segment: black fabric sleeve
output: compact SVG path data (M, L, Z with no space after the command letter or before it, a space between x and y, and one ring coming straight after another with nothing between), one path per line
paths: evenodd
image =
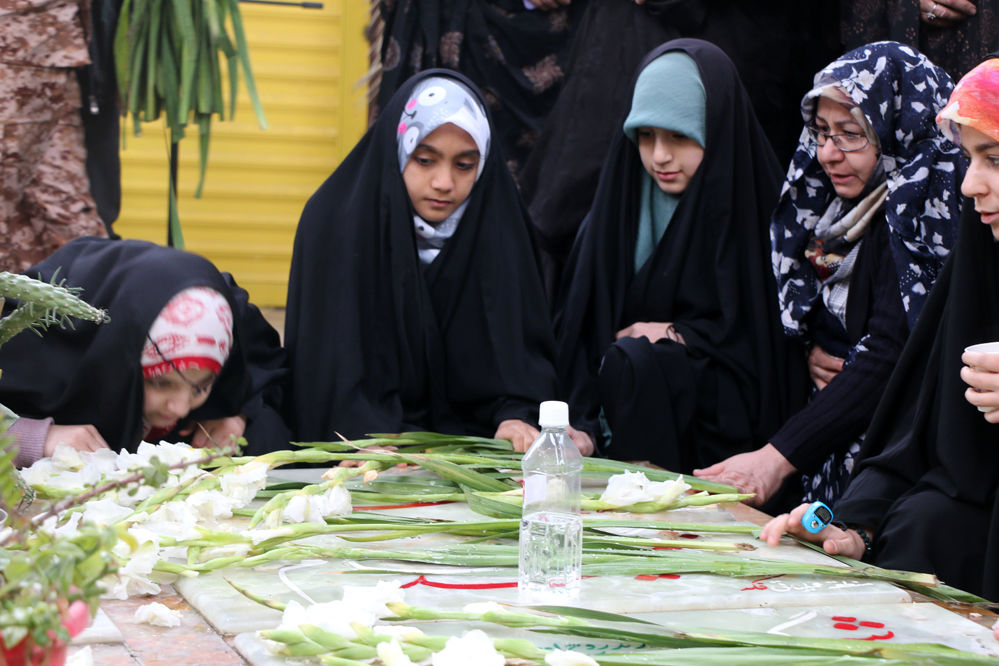
M862 470L851 482L843 496L835 503L834 510L837 519L850 525L859 525L874 529L878 528L891 507L900 497L912 488L912 481L894 473L884 467L870 466Z
M886 243L874 274L871 312L866 334L853 348L854 359L822 390L817 392L807 406L789 419L771 439L771 443L801 472L812 472L832 453L856 440L867 428L908 335L908 325L900 299L895 269Z

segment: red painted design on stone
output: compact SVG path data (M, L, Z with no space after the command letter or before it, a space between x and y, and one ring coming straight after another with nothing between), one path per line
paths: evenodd
M834 626L835 629L847 631L856 631L862 627L877 629L882 629L885 627L884 623L875 621L858 621L856 617L840 616L833 616ZM889 630L883 634L875 634L865 637L855 637L854 640L874 641L881 640L889 640L895 637L893 632Z
M659 579L678 579L682 576L678 574L644 574L640 575L636 575L635 578L636 580L647 581L651 581Z
M457 584L436 582L428 580L425 576L421 575L414 580L399 586L402 588L409 588L418 585L424 585L430 587L445 589L488 589L517 588L518 582L487 583L472 584L466 583Z
M762 590L766 590L769 588L763 584L763 581L769 580L781 577L781 575L773 575L754 580L752 585L748 587L742 588L741 591Z

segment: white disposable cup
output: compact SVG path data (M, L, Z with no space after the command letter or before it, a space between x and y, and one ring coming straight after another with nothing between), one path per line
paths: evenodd
M994 342L989 342L972 345L965 348L964 352L995 354L999 354L999 341ZM995 407L991 407L979 406L978 409L980 412L987 413L995 410Z

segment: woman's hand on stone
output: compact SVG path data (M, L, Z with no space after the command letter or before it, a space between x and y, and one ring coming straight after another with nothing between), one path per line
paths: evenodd
M816 533L808 532L801 523L802 518L808 509L810 505L806 503L797 507L789 513L782 514L769 521L764 527L760 534L759 539L775 547L784 533L788 534L822 546L827 553L834 555L842 555L858 560L863 557L866 547L862 539L855 530L844 530L831 524Z
M110 447L93 425L53 425L48 428L43 446L43 456L48 457L53 455L57 446L61 444L67 445L79 451L96 451Z
M777 493L786 478L798 470L771 444L769 443L755 451L738 454L704 469L696 469L692 472L699 478L727 484L735 487L742 493L753 493L755 497L745 500L748 505L759 506L763 504Z
M538 430L524 421L517 419L507 419L500 423L493 438L498 439L511 441L514 446L514 450L518 452L526 452L530 446L539 434Z
M192 434L191 445L196 448L208 448L213 447L235 449L234 439L241 437L245 431L246 425L246 418L240 415L221 418L205 420L191 426L187 427L179 432L183 435Z
M589 456L593 455L595 448L592 438L587 432L573 428L572 426L568 426L567 433L583 456Z

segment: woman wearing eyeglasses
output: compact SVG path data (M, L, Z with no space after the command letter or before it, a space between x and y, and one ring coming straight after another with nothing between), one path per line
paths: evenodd
M834 501L843 491L878 400L934 280L954 242L960 207L959 185L965 166L957 147L943 136L933 120L953 88L949 75L911 48L894 42L877 42L851 51L820 71L801 104L805 126L771 222L771 240L782 322L786 334L805 343L813 386L810 403L786 422L762 449L730 458L694 474L735 485L745 492L755 492L757 505L774 496L784 482L801 472L801 488L789 488L785 501Z

